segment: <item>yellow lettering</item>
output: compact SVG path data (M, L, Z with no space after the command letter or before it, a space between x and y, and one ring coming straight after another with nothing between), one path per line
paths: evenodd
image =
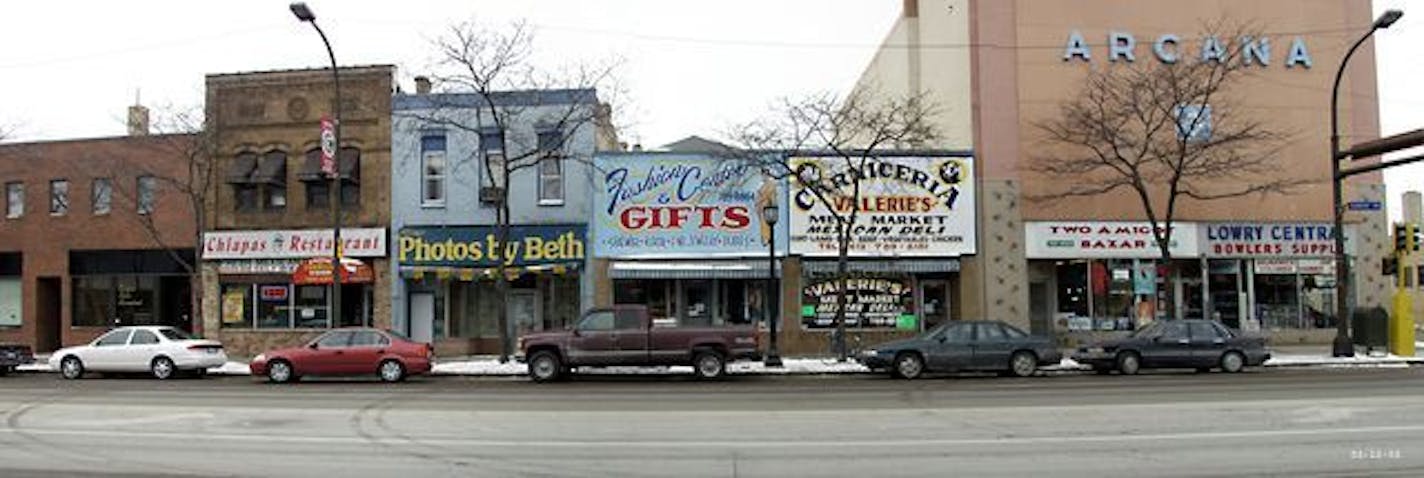
M526 237L524 247L525 261L529 262L542 260L544 257L543 241L538 237Z
M400 245L399 260L403 262L407 261L409 254L416 251L421 241L417 238L411 237L400 237ZM421 260L418 257L417 260Z

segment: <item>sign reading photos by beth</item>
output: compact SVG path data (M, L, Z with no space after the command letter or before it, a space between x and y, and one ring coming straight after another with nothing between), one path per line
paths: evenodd
M833 157L800 157L791 159L790 166L795 175L790 192L790 237L792 253L820 257L839 255L837 237L841 224L836 215L849 219L854 211L855 221L851 226L850 257L953 257L976 253L974 162L971 156L886 156L864 159Z

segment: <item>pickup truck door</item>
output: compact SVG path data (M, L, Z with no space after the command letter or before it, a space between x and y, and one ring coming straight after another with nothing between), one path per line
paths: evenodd
M609 365L617 363L622 359L617 340L618 334L614 312L610 310L591 311L583 317L575 327L573 335L569 340L568 353L569 365Z
M614 361L621 364L647 364L651 358L650 324L645 322L645 316L636 310L625 309L615 311L614 316L615 320L613 338L618 354Z

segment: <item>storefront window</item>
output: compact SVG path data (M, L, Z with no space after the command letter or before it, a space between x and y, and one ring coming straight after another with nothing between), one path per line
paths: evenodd
M290 328L292 324L290 309L291 299L290 286L286 284L260 284L256 286L258 299L255 311L257 328Z
M712 303L712 280L685 280L682 287L683 297L682 303L683 307L681 316L682 320L682 325L695 327L700 326L713 326Z
M116 278L116 311L117 325L155 325L160 323L156 314L156 298L157 278L152 276L130 276Z
M108 276L76 277L72 280L74 285L73 300L74 305L72 321L74 326L90 326L103 327L112 326L116 316L114 306L113 278Z
M222 328L246 328L252 326L253 294L252 286L248 284L233 285L229 284L222 287L222 291L220 309L221 307Z
M755 279L621 279L614 281L614 303L622 305L642 305L648 308L654 327L697 327L757 324L765 314L764 281Z
M296 327L305 328L324 328L329 327L330 310L327 294L329 287L322 285L305 285L296 287L295 309L296 313Z

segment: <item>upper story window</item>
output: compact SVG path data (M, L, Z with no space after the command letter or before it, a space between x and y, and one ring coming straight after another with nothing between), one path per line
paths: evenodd
M446 177L447 173L446 140L445 136L427 136L421 139L421 191L422 205L428 207L444 207L446 200Z
M360 196L361 151L353 147L340 148L338 166L340 182L340 199L344 207L351 208L360 207Z
M25 209L24 201L25 195L24 188L24 184L20 182L11 182L6 184L6 197L7 201L6 214L7 218L19 218L23 216Z
M228 166L227 181L233 188L235 210L246 212L261 210L280 210L285 208L287 200L286 191L286 172L287 154L279 150L272 150L259 157L256 153L248 152L239 153Z
M262 200L262 208L266 210L280 210L285 208L287 203L286 186L287 155L285 151L273 150L264 154L259 164L254 182L261 186L260 196Z
M499 130L489 130L481 133L480 142L482 155L485 163L481 168L481 175L485 178L482 186L503 187L504 167L506 157L503 133Z
M66 180L51 180L49 185L50 187L50 204L49 211L51 215L58 216L65 215L69 207L69 182Z
M256 171L258 163L257 153L247 152L237 154L228 166L226 182L232 186L234 209L241 212L249 212L258 210L257 193L258 187L253 180L253 176Z
M136 178L137 213L143 215L151 214L155 210L156 204L157 180L154 176L144 175Z
M538 135L538 145L541 156L538 165L538 183L539 205L558 205L563 203L564 195L564 180L562 168L562 137L559 131L541 131Z
M305 152L303 164L299 177L305 186L306 206L308 210L330 208L330 180L321 170L321 159L322 153L320 148L314 148Z
M105 215L110 213L111 207L113 189L112 188L112 180L109 178L95 178L93 182L91 190L91 202L94 215Z

